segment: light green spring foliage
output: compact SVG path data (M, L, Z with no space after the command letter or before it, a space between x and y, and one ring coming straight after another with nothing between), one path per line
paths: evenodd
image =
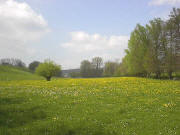
M36 69L36 73L41 76L45 77L49 82L51 78L51 77L55 76L59 71L60 73L61 67L53 62L54 61L49 60L45 60L45 62L40 64L39 65Z
M137 74L137 75L145 72L144 65L143 67L144 57L146 52L147 46L147 40L146 29L142 26L138 24L135 29L131 34L131 37L129 41L128 47L128 51L127 55L128 59L129 73L132 74Z
M119 66L117 62L113 62L109 61L105 63L103 74L104 76L109 77L114 76L116 71L117 71L118 66Z
M44 80L26 81L0 81L0 135L179 135L180 133L180 116L179 118L180 110L180 101L179 97L180 91L180 81L160 80L146 79L144 78L122 77L120 78L83 79L55 79L49 82Z
M180 20L180 9L178 8L174 8L172 12L170 13L170 17L168 20L164 21L159 18L154 19L149 22L146 26L142 26L138 24L134 30L131 34L130 39L128 44L128 48L126 51L126 56L124 57L124 61L122 62L122 66L127 68L126 74L144 76L149 76L153 74L155 74L158 79L164 73L168 74L169 78L172 78L174 72L175 73L176 73L180 71L180 58L179 54L180 50L180 26L179 28Z

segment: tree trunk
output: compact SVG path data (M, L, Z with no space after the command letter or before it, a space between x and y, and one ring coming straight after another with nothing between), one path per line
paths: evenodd
M161 73L160 72L156 72L156 79L160 79Z
M46 77L46 80L49 81L51 80L51 77Z
M169 79L172 79L172 72L170 70L168 73Z

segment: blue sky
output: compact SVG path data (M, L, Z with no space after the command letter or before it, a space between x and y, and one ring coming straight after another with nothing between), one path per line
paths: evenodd
M150 6L148 0L92 0L18 0L20 1L24 1L28 3L33 9L42 14L44 18L48 21L49 25L52 29L56 29L62 32L83 30L92 33L100 32L98 33L102 34L129 34L133 29L138 22L144 24L146 23L155 16L161 16L165 13L171 9L171 5L155 6Z
M8 41L0 38L0 42L8 44L1 47L3 48L0 57L15 57L20 58L27 63L36 60L42 61L45 59L49 58L55 61L56 63L61 64L64 69L71 68L77 68L82 60L86 59L90 59L95 56L100 56L104 58L104 61L111 60L118 60L120 61L125 54L123 50L127 48L127 45L130 34L138 22L143 25L145 24L155 17L160 17L164 19L167 19L172 7L180 7L180 0L0 0L0 5L1 6L7 9L2 12L7 12L7 16L0 13L4 18L1 26L4 30L10 15L17 23L13 24L11 30L9 27L7 31L11 31L15 33L14 27L20 27L23 23L24 28L19 28L19 35L16 39L8 37ZM18 9L21 14L12 11ZM18 41L15 45L11 45L13 41ZM4 33L2 37L7 37ZM16 13L18 17L15 19ZM1 31L0 35L2 35L3 31ZM7 1L11 1L8 4Z

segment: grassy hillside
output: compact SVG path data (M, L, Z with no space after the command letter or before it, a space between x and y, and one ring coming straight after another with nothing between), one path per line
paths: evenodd
M180 91L180 81L158 80L139 78L102 78L100 79L59 79L48 82L43 80L9 81L0 81L0 135L179 135L180 133L180 116L179 118L180 110L180 101L179 97Z
M0 78L1 82L3 79L3 81L14 80L35 80L42 79L42 78L27 71L23 70L23 69L10 66L2 66L1 64L0 69Z

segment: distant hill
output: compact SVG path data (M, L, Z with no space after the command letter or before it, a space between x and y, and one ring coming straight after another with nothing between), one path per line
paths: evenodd
M62 70L62 76L65 77L70 77L70 73L79 73L80 71L80 69L69 69L67 70Z
M0 81L4 81L15 80L36 80L43 79L43 78L39 76L32 73L25 69L11 66L6 66L0 65Z

